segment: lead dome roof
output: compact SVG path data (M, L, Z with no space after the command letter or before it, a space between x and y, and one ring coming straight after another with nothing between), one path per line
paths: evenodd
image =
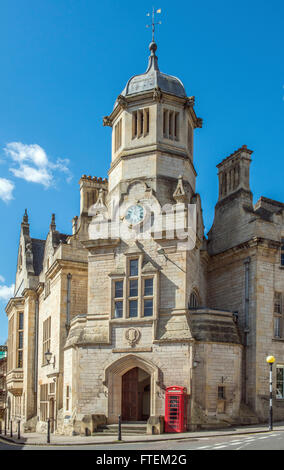
M158 62L158 58L155 53L157 49L157 46L155 42L151 42L149 47L151 54L149 58L148 67L145 73L138 75L136 75L130 78L121 94L123 96L127 96L142 92L151 90L156 88L160 88L163 92L171 94L180 97L187 97L186 92L183 83L177 78L173 76L162 73L159 69Z

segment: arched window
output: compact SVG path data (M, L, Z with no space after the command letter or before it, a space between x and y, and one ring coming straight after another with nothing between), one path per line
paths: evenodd
M190 296L189 305L189 309L194 309L198 308L199 304L197 294L194 292L192 292Z

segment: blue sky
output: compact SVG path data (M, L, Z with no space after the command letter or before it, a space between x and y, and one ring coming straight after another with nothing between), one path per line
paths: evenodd
M0 345L7 339L7 322L4 308L15 277L17 250L21 220L26 207L28 209L32 237L41 238L46 237L52 212L56 213L57 229L64 233L71 233L71 218L79 213L79 193L78 180L82 174L106 177L110 162L110 129L102 127L102 118L111 112L115 100L131 75L146 71L151 33L145 26L148 20L146 14L152 7L152 3L108 0L11 0L0 4L0 54L1 62L0 85L0 209L1 213L0 254ZM211 229L218 192L216 164L245 143L253 152L251 183L255 202L261 195L284 201L283 177L284 77L283 44L283 25L284 5L282 1L242 0L234 2L220 0L199 2L162 0L154 6L163 10L160 18L163 24L157 28L159 66L163 72L178 76L184 83L188 96L196 96L196 113L205 120L203 128L195 133L195 165L198 173L197 191L201 194L206 230Z

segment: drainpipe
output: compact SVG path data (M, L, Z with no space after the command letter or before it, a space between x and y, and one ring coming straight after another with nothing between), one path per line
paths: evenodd
M70 326L70 306L71 300L70 296L71 292L71 283L72 275L69 273L68 272L67 279L67 302L66 319L66 329L68 333Z
M35 406L35 411L37 415L37 392L38 372L38 329L39 317L38 319L39 313L39 305L38 298L37 296L35 303L35 342L34 363L34 386Z
M34 362L34 393L37 394L38 371L38 336L39 316L39 302L38 298L36 298L35 303L35 343Z
M249 284L250 266L251 258L249 257L244 260L245 270L245 316L244 335L245 333L244 342L244 347L245 345L244 352L244 400L247 405L248 398L247 395L247 351L248 345L249 323Z

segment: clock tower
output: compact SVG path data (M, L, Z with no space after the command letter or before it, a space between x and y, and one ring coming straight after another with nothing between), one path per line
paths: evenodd
M80 375L96 389L96 398L90 406L78 397L78 416L87 412L107 416L107 423L116 423L120 414L124 421L146 421L151 428L154 422L158 425L160 417L164 412L164 389L175 382L189 389L192 357L192 335L188 313L192 295L196 304L205 304L206 264L202 250L204 236L200 199L195 190L196 174L193 157L195 129L202 126L202 120L196 116L194 109L194 97L188 97L181 81L176 77L162 73L158 67L157 46L153 40L149 46L150 54L146 72L132 77L116 100L111 114L103 119L103 125L112 127L112 140L111 163L107 187L101 188L95 203L88 210L88 239L81 240L88 253L88 313L72 323L66 345L65 355L66 365L70 360L75 371L80 363ZM187 210L190 204L196 208L198 221L197 234L194 227L194 241L190 249L184 245L180 248L176 228L179 221L185 230L189 228ZM69 349L76 345L80 350L79 357L72 356ZM92 377L87 364L91 360L95 366ZM157 231L157 219L160 224Z
M265 373L263 366L268 348L277 358L277 418L284 419L280 401L284 398L283 310L283 261L283 203L262 197L254 206L249 180L252 151L244 145L218 164L220 188L213 226L205 238L200 197L195 190L196 173L194 166L194 131L203 124L194 112L194 97L188 97L182 82L178 78L161 72L158 65L157 48L153 34L147 72L131 77L116 100L112 112L104 118L104 125L112 127L112 146L108 179L83 175L80 181L80 215L73 218L72 235L57 232L53 215L47 239L30 239L27 212L24 216L19 247L15 294L6 307L9 323L7 385L7 404L12 421L19 417L25 429L46 432L46 423L49 418L57 433L90 435L101 429L113 434L117 428L112 425L122 421L125 432L139 431L154 434L211 428L263 421L266 406ZM155 12L153 8L152 32L155 27Z
M178 177L182 176L184 185L190 198L195 192L195 185L196 173L193 160L194 137L194 129L202 126L202 120L196 117L194 109L194 97L187 97L184 86L178 78L163 73L159 70L156 43L151 41L149 63L145 73L131 77L117 99L112 113L104 118L104 125L112 126L112 154L111 167L109 171L109 198L116 197L120 198L129 183L138 179L146 184L155 194L161 205L173 203L173 194L178 183Z

